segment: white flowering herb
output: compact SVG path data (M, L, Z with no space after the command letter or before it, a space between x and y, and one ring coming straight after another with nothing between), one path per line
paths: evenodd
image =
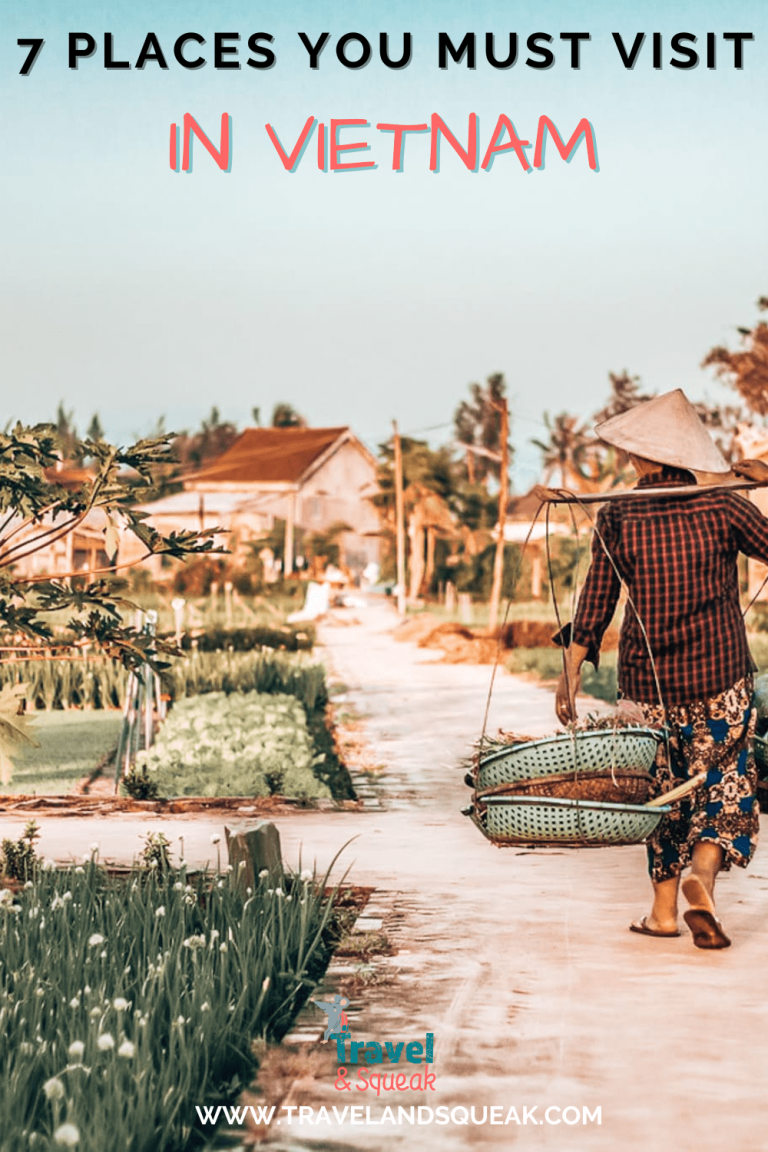
M43 1091L47 1100L56 1101L63 1099L66 1095L65 1084L57 1077L52 1077L43 1084Z
M60 1146L70 1148L75 1148L78 1144L80 1140L80 1133L77 1127L71 1123L66 1123L61 1125L54 1131L53 1135L54 1143Z

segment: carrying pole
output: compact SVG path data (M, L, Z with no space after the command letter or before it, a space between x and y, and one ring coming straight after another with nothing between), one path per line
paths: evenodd
M406 611L405 572L405 543L404 520L403 475L401 444L397 421L393 419L394 463L395 478L396 516L396 544L397 566L397 610L400 616L404 616Z

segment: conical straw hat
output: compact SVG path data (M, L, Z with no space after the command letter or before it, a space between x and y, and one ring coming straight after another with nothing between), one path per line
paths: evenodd
M594 431L603 441L626 452L654 462L679 467L693 472L698 483L706 483L711 474L729 473L729 466L693 407L681 389L675 389L638 405L597 425Z

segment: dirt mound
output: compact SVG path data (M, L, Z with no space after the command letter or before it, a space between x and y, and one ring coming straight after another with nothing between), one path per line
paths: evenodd
M523 648L555 647L553 639L558 630L557 625L551 622L531 620L522 620L506 624L501 631L503 647L508 649ZM604 652L614 650L618 647L619 631L614 627L609 627L604 636L601 648Z
M493 663L497 653L497 643L495 639L486 635L478 635L466 626L456 623L442 623L418 640L418 647L442 650L444 654L442 662L476 664Z
M414 641L418 643L423 638L441 626L431 614L425 613L402 621L393 631L393 635L396 640L403 641Z
M554 646L552 638L557 631L557 626L547 621L523 620L506 624L502 630L502 640L504 648L512 648L521 647L526 648Z
M394 629L393 634L397 640L414 642L420 647L440 650L444 652L443 662L477 664L493 664L497 657L497 639L486 632L474 631L466 625L454 622L439 622L428 612L403 621ZM546 621L524 620L508 623L500 630L502 651L517 648L555 648L552 637L557 631L556 625ZM618 631L611 627L605 634L602 649L607 651L617 648Z
M466 626L455 622L447 622L435 625L433 621L433 626L431 630L420 637L417 642L419 647L441 647L446 637L459 637L465 640L472 640L476 638L474 632Z

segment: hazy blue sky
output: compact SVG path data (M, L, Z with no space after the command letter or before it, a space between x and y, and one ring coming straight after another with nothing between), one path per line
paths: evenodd
M755 299L768 291L765 213L768 77L766 4L748 3L421 3L326 2L149 4L5 0L0 21L3 178L0 193L2 418L48 419L63 398L85 424L95 409L114 438L148 430L162 413L170 427L195 426L215 402L225 416L245 424L255 404L267 415L276 400L289 400L315 424L349 424L370 443L386 437L393 416L407 432L447 422L470 381L505 371L513 400L519 485L530 479L536 454L524 446L545 409L590 413L606 394L608 370L628 368L654 390L682 386L693 396L723 395L697 366L712 343L736 340L735 326L753 321ZM470 111L480 114L481 155L502 111L532 143L540 114L549 115L566 137L584 115L595 128L601 171L590 172L583 144L567 165L550 143L545 171L525 174L512 154L497 158L490 172L473 173L443 144L440 174L429 173L429 136L408 139L404 173L391 172L392 138L372 127L379 121L425 122L437 111L462 139ZM268 121L289 144L309 117L365 117L373 126L362 130L378 169L350 175L318 172L314 139L295 174L285 172L264 130ZM192 174L173 174L168 165L168 132L188 111L215 137L222 112L233 117L233 170L225 175L198 146ZM671 34L693 32L702 51L709 31L718 33L718 68L681 71L669 66ZM156 32L170 67L110 71L103 68L103 33L114 33L115 56L135 63L146 33ZM437 65L437 32L459 41L467 31L477 32L477 68ZM336 59L335 43L347 31L368 35L375 52L367 68L347 71ZM175 37L190 30L206 37L207 67L185 72L172 57ZM388 31L394 55L406 30L413 34L414 60L404 71L390 71L378 61L378 34ZM484 33L493 31L500 54L511 31L523 41L516 66L497 72L484 61ZM538 31L554 35L555 65L540 72L525 66L524 38ZM246 67L248 35L263 31L275 36L276 65L266 72ZM215 32L240 32L240 70L216 71L212 65ZM72 72L67 67L67 32L91 32L98 52ZM634 70L624 70L610 33L631 41L639 30L648 34ZM317 71L310 71L299 32L332 34ZM35 35L47 42L30 76L17 75L25 54L15 40ZM739 72L722 32L753 32ZM590 32L575 72L561 32ZM663 68L653 70L651 32L663 33Z

